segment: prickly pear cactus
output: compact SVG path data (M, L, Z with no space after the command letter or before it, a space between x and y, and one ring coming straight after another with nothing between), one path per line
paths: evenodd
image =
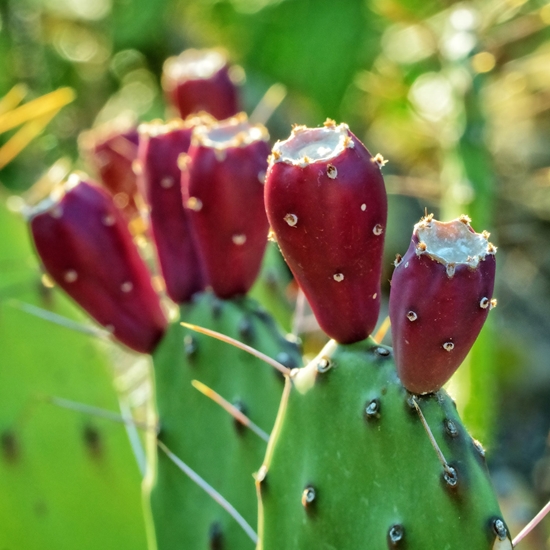
M461 422L451 399L441 388L469 350L486 317L494 281L494 254L484 234L476 235L466 219L442 224L429 217L424 222L427 233L437 232L438 238L415 240L393 279L390 302L397 366L391 349L377 344L369 335L379 315L379 283L387 200L380 171L385 162L379 154L373 157L346 127L327 120L323 129L295 127L289 139L275 145L266 177L266 204L268 217L283 254L309 301L322 329L333 339L307 367L290 372L266 457L255 479L260 501L258 550L302 550L308 548L390 550L511 550L512 545L489 478L481 445L473 440ZM444 335L443 360L434 361L431 343ZM425 307L417 312L410 304L421 301ZM429 249L431 256L416 259ZM413 353L415 365L406 360ZM408 323L419 330L411 333Z
M252 476L265 454L266 442L238 423L216 403L198 392L191 384L195 379L210 387L241 410L266 433L270 433L277 413L283 387L282 377L263 362L241 350L187 329L174 322L154 354L156 400L160 432L157 438L225 497L252 526L256 526L257 504ZM253 544L224 510L181 472L166 455L160 452L149 456L157 462L151 465L148 483L151 491L150 502L158 550L178 548L201 549L253 549ZM286 340L263 310L250 298L222 300L209 293L197 295L192 304L181 307L181 318L187 322L212 329L249 344L291 368L298 366L300 360L295 345Z
M261 500L259 528L260 550L320 548L344 550L362 548L373 550L401 549L414 550L508 550L512 548L489 477L481 445L472 439L460 421L453 402L443 389L428 396L415 398L447 463L445 468L433 447L409 393L404 388L398 378L390 349L368 339L351 345L341 345L331 341L314 361L288 378L284 397L265 461L257 476L258 493Z

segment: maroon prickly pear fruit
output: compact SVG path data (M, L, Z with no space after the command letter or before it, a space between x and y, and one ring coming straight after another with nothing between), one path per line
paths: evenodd
M181 185L181 173L178 163L178 157L189 150L193 128L206 119L197 117L183 121L178 119L166 124L156 122L140 125L139 166L139 181L141 190L150 209L150 219L152 234L156 245L157 255L166 286L167 294L177 303L188 302L193 294L204 289L203 271L190 226L189 215L182 204Z
M164 65L163 72L162 84L169 101L177 108L181 117L185 118L191 114L205 111L219 120L228 118L240 112L237 88L231 77L231 72L225 56L219 50L199 50L191 49L183 52L178 56L167 59Z
M308 300L321 327L329 336L341 343L351 343L365 339L376 326L380 305L380 282L384 235L387 217L387 198L380 168L385 163L380 154L374 158L344 123L337 125L328 119L323 128L295 127L289 139L276 143L271 157L265 185L266 209L271 226L283 255Z
M494 285L496 248L488 240L489 234L485 232L479 234L474 231L467 216L448 222L438 222L430 214L415 225L410 246L403 258L398 257L391 282L390 307L391 328L397 369L403 385L412 393L421 394L434 392L441 388L460 365L471 348L481 329L490 309L497 303L492 297Z
M136 176L132 169L132 164L137 157L138 143L138 133L135 125L126 121L115 121L82 133L79 138L79 143L82 154L96 173L104 186L113 196L115 205L124 212L127 217L131 219L137 214L138 210L135 200L137 191Z
M261 125L251 125L243 113L227 120L199 126L195 129L188 157L181 158L183 198L190 212L190 217L197 241L208 281L217 296L224 298L245 294L253 284L258 274L267 242L268 224L264 206L263 187L269 151L267 130Z
M36 248L45 268L56 283L62 288L99 323L110 330L119 341L138 352L151 353L164 332L166 322L158 297L152 287L150 275L134 244L126 223L107 192L97 186L82 180L74 173L65 184L55 189L53 193L29 212L30 226Z

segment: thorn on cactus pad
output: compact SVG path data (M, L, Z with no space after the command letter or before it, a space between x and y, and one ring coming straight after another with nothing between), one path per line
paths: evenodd
M451 488L456 488L458 484L458 476L456 470L456 469L451 466L447 466L449 467L444 471L443 478L446 484Z
M508 535L507 529L503 521L499 518L495 518L493 521L492 526L494 531L497 536L501 541L506 539Z
M364 203L362 204L361 205L361 209L363 212L366 211L367 207L368 206Z
M458 430L455 424L455 423L448 419L444 419L444 427L446 432L450 437L454 438L458 436L459 434Z
M382 225L378 224L373 228L373 233L378 236L382 234L383 233L383 229Z
M382 357L387 357L391 354L390 350L381 346L374 348L374 353Z
M480 302L480 307L483 309L487 309L490 305L490 301L487 297L483 297Z
M303 507L307 509L314 501L316 497L316 491L314 487L312 486L308 486L303 490L302 494L301 501Z
M74 270L69 270L64 273L63 278L66 282L71 283L75 282L78 278L78 273Z
M344 275L341 273L337 273L333 275L333 279L337 282L340 282L344 280Z
M330 370L333 366L333 362L329 359L325 357L319 361L316 368L318 373L325 373Z
M379 400L375 398L368 402L365 408L365 416L367 420L372 420L380 418L380 408L381 408Z
M266 465L265 464L260 467L260 468L256 474L255 479L258 484L261 484L265 482L267 476L268 470Z
M394 524L389 528L387 538L388 547L391 549L394 548L399 548L400 544L404 542L405 532L404 527L400 524Z
M475 448L478 454L479 454L484 460L486 455L485 450L483 446L478 440L474 439L472 440Z

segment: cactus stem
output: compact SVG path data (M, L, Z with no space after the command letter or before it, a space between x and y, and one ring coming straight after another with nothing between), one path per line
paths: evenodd
M234 519L253 542L256 545L258 541L258 537L256 533L237 510L218 492L193 470L179 458L161 441L157 440L157 445L180 470L184 473L203 490L225 510L229 513L230 516Z
M25 303L15 299L11 299L7 303L11 306L30 314L68 329L98 338L107 339L111 337L109 331L79 323L55 313L41 308L34 305Z
M415 396L413 394L411 401L419 417L439 460L445 471L445 480L451 485L456 485L456 470L449 465L437 443L420 407Z
M267 442L269 442L269 434L268 434L260 428L245 415L236 407L230 403L219 394L209 387L198 380L192 380L193 387L220 406L225 410L244 426L251 430L262 439Z
M290 374L291 370L275 360L247 345L234 339L224 335L218 332L195 325L182 322L181 325L193 331L198 332L239 348L263 361L277 370L286 376Z
M512 541L512 545L514 548L543 520L550 511L550 500L535 516L520 532Z

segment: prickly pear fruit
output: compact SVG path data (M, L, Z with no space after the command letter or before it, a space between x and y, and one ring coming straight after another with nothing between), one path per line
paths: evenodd
M478 234L471 228L469 219L465 216L449 222L440 222L428 216L415 225L410 246L403 258L397 260L391 284L390 307L391 328L398 372L404 386L413 393L422 394L436 391L448 380L464 359L475 341L487 317L489 311L497 302L492 298L495 274L495 258L496 248L488 240L489 234L485 232Z
M168 58L164 64L162 84L169 102L177 108L182 119L191 114L204 111L221 120L231 117L239 112L239 104L237 88L231 77L231 73L225 55L217 50L200 50L191 49L183 51L179 56Z
M195 128L188 157L181 162L183 199L189 210L191 223L194 230L208 281L218 297L225 298L245 294L253 284L258 274L267 242L268 224L263 201L263 186L269 150L267 129L261 125L253 125L248 122L247 116L243 113L227 120L199 126Z
M82 133L79 138L79 145L82 153L98 176L105 188L113 195L115 205L120 209L130 218L134 217L138 211L135 199L137 191L136 176L132 169L132 164L137 157L138 145L138 136L137 127L130 121L114 121Z
M265 453L266 442L239 423L216 403L198 392L191 384L195 378L238 407L265 432L269 433L273 427L283 388L283 381L279 373L258 359L235 347L182 327L178 321L172 324L153 356L157 408L160 427L159 439L173 452L223 495L253 527L257 523L257 504L253 476ZM150 499L158 550L173 550L177 548L199 549L252 550L254 546L237 524L224 510L181 472L163 453L159 452L151 466L147 487L151 492ZM248 297L231 300L221 300L208 292L194 295L192 303L181 306L181 318L190 323L209 328L245 342L291 368L299 366L301 361L297 348L287 341L264 310Z
M307 298L322 329L331 337L342 343L352 343L366 338L376 326L380 304L380 283L383 246L387 215L387 202L384 184L380 169L384 162L380 155L373 157L360 141L352 134L346 124L337 125L328 119L323 128L294 127L290 138L274 145L266 179L265 196L268 218L284 257Z
M149 353L153 350L163 334L166 324L166 319L161 309L159 299L152 287L149 273L134 244L126 223L107 192L73 174L66 183L54 190L51 195L29 211L30 226L36 248L45 268L56 283L62 288L99 323L110 330L119 341L138 352Z
M350 550L365 548L372 550L511 550L512 546L490 479L481 445L472 439L461 422L453 402L444 390L425 397L412 397L398 379L390 349L368 339L351 345L338 345L332 340L309 365L293 372L287 381L275 427L271 435L264 463L256 477L260 501L258 550L301 550L315 548ZM416 404L435 439L440 455L433 446Z
M202 268L189 223L188 213L183 207L181 192L181 172L178 166L178 158L181 153L186 153L190 145L192 131L196 124L205 119L196 117L185 121L175 120L165 124L159 121L139 126L140 137L138 174L140 187L150 210L150 222L159 262L166 286L167 294L177 303L187 302L195 292L202 290L205 286Z

